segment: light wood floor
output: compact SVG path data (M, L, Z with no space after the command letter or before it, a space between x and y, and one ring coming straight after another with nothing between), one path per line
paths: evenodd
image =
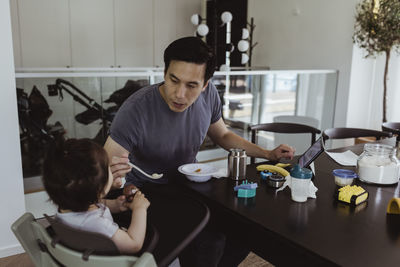
M28 255L25 253L21 253L23 254L19 254L3 258L0 258L0 267L34 267L34 266Z
M21 253L23 254L18 254L13 256L2 258L0 258L0 267L34 267L34 266L29 257L26 253ZM267 262L253 253L249 253L249 254L246 258L238 267L273 267L273 265Z
M238 267L273 267L275 266L271 264L255 254L251 252L250 252L248 256L246 257L244 261L241 262Z

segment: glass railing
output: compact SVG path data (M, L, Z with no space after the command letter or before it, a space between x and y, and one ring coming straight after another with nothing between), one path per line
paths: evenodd
M18 90L18 104L24 177L37 175L42 156L47 142L55 136L66 132L67 138L92 138L100 143L104 142L108 128L118 108L129 95L144 86L163 81L163 70L159 68L101 69L18 69L16 73L16 82ZM254 70L244 71L216 72L212 80L219 92L223 104L223 116L227 125L235 132L248 139L247 125L280 121L290 121L307 124L322 130L333 126L337 79L337 70L303 70L283 71ZM258 140L264 147L271 148L278 143L293 143L277 135L262 133ZM296 146L299 154L305 149L303 141ZM205 149L213 147L212 143L207 144L201 147Z

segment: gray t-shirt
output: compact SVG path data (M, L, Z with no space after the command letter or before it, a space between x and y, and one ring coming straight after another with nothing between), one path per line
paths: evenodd
M96 204L99 208L94 210L81 212L75 212L61 213L57 212L56 219L67 225L76 229L93 232L99 233L104 235L110 238L114 235L119 228L118 224L114 222L110 211L108 207L101 203Z
M206 136L210 124L217 122L221 117L221 102L215 86L210 82L207 87L193 104L183 112L175 112L170 109L162 97L159 90L160 84L152 85L141 89L129 97L120 108L113 121L110 131L110 135L113 140L130 152L129 160L148 173L164 173L163 178L156 180L149 179L134 169L126 176L127 182L140 186L146 181L158 183L167 183L169 174L175 172L180 165L195 162L197 153Z

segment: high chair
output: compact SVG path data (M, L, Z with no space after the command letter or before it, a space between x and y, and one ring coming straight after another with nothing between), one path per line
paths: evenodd
M157 266L153 255L149 252L145 252L140 256L119 255L119 251L111 239L103 235L74 229L70 227L56 222L50 219L51 226L47 228L36 220L31 213L25 213L12 224L11 228L26 252L30 257L35 266L42 266L46 267L59 266L85 266L89 267L94 266L98 267L107 266L119 267L125 266L150 267ZM149 243L147 250L154 248L157 238L157 234L154 235ZM72 249L68 246L73 242L76 249ZM70 237L65 239L65 235Z

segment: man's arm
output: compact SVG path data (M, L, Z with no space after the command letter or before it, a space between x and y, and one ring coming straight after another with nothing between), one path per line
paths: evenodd
M293 158L294 153L294 149L287 145L280 145L273 150L268 150L264 149L259 146L248 141L232 132L228 129L221 117L218 121L210 125L208 132L209 137L217 144L227 150L231 148L241 148L245 150L247 155L253 157L263 158L271 160L278 160L281 158Z
M130 152L116 142L109 136L106 141L104 148L107 152L114 181L113 182L113 188L117 188L121 187L122 183L121 178L125 177L126 173L131 172L131 167L127 164L129 161L128 157Z

